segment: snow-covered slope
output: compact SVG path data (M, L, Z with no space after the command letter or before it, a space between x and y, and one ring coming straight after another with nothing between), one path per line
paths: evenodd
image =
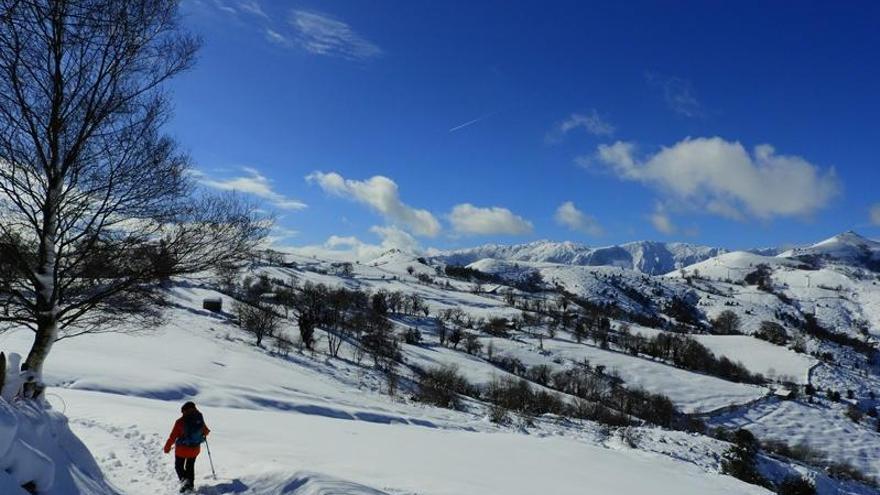
M739 362L746 366L750 371L774 378L782 378L786 381L802 384L808 383L810 370L820 362L808 355L746 335L703 335L693 335L694 339L717 355L726 357L735 362ZM641 335L654 336L665 331L635 325L630 327L633 332Z
M211 446L220 481L200 481L210 487L200 493L217 494L367 495L432 494L490 495L551 493L561 495L607 494L634 495L653 493L660 495L754 495L771 493L728 477L709 474L695 465L633 449L605 447L561 435L532 436L509 432L466 431L360 421L348 421L315 414L298 414L275 410L248 410L204 406L203 411L214 430ZM128 493L163 494L162 481L168 482L170 468L161 464L158 441L150 433L168 428L173 405L153 400L70 391L63 395L77 411L84 439L116 434L116 456L125 456L121 467L135 472L121 473L119 482L130 485ZM157 472L137 474L138 463L154 459ZM200 458L196 469L202 474L207 470L206 461ZM119 428L120 415L136 428ZM139 442L146 431L146 446Z
M150 333L85 336L60 345L47 366L47 379L53 388L48 400L68 415L74 430L92 451L111 482L123 493L156 495L175 492L171 459L161 453L161 446L183 400L193 399L200 405L213 432L210 441L219 481L210 480L206 457L200 457L197 468L202 493L296 494L329 493L361 495L413 493L432 494L640 494L649 491L664 494L761 494L767 491L705 470L699 465L602 442L595 428L574 429L538 423L535 436L502 430L479 416L425 406L385 396L377 374L344 360L333 360L296 353L286 358L253 347L233 324L198 307L201 298L218 294L188 285L174 289L170 323ZM5 336L3 347L17 350L26 349L29 335L23 331ZM470 369L490 369L477 359ZM641 474L637 477L627 476L634 468ZM74 492L48 491L60 495Z
M795 248L778 254L782 257L793 257L814 256L828 261L853 265L880 268L880 242L866 238L852 231L848 231L807 247Z
M327 333L319 327L316 350L284 349L270 335L259 349L228 313L215 314L200 308L203 298L222 297L227 311L231 300L209 280L177 281L168 292L167 324L146 332L84 336L58 343L47 363L48 401L70 419L70 427L91 451L97 466L80 454L65 465L68 473L82 473L92 488L64 482L46 495L173 494L173 468L160 448L182 401L196 400L212 426L211 446L220 479L210 479L205 456L197 465L202 494L515 494L770 493L718 473L727 443L709 435L662 428L630 416L635 425L616 429L593 421L553 415L514 415L510 424L496 424L485 393L502 379L527 380L532 388L575 404L584 398L562 391L556 377L575 371L595 377L596 393L587 401L618 409L619 390L639 390L668 397L680 425L697 420L725 429L747 428L763 439L807 444L825 459L806 463L770 456L761 457L761 472L775 482L794 473L815 480L820 495L878 493L868 486L827 476L823 470L831 463L848 463L864 475L880 477L878 421L865 414L877 410L880 369L871 352L880 336L880 279L850 254L853 238L838 236L808 253L769 256L751 252L709 253L697 250L697 262L657 277L632 268L645 265L624 248L633 265L591 262L572 254L578 246L566 242L531 259L516 260L515 250L477 248L469 267L494 276L490 284L446 276L443 266L467 260L439 257L424 259L395 249L367 261L290 255L280 264L255 263L243 274L290 287L317 284L369 294L398 293L421 302L423 310L386 315L397 337L418 329L419 341L401 344L395 392L390 398L388 377L360 353L353 339L345 340L338 359L327 356ZM475 391L462 396L458 410L439 408L414 400L419 372L440 366L454 366ZM458 329L473 339L454 345L441 343L439 316L459 312ZM26 353L32 334L23 329L0 335L0 350ZM712 322L726 310L740 317L738 335L718 335ZM764 379L745 381L719 369L721 358ZM770 322L782 328L783 341L770 342L756 337ZM667 356L691 353L705 347L698 367ZM297 339L296 319L285 319L277 336ZM513 287L536 273L543 282L530 290ZM502 333L489 333L487 322L502 320ZM656 354L663 345L682 346L670 355ZM63 459L73 443L52 453Z
M865 333L880 336L880 276L866 268L866 258L855 252L876 252L873 247L864 251L853 243L838 240L854 238L846 234L798 251L790 251L774 257L742 252L732 252L687 267L678 272L669 273L666 277L678 280L690 279L693 286L714 293L704 295L700 301L708 317L712 317L733 305L747 322L746 331L751 334L762 320L776 320L785 324L784 315L802 320L804 314L814 315L823 326L835 332L859 337ZM747 280L749 276L755 277L759 268L766 269L767 279L762 289ZM874 246L874 240L860 246Z

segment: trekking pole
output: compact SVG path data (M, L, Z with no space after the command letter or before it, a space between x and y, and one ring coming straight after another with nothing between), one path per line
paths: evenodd
M215 472L212 458L209 445L207 439L205 439L205 443L208 456L213 478L216 482L217 479L216 472Z

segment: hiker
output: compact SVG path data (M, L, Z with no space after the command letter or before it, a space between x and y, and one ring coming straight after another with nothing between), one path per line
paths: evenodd
M203 417L193 402L187 402L181 407L182 416L175 423L163 449L166 454L170 452L173 444L175 451L175 469L181 484L180 493L190 492L194 490L194 467L195 461L200 452L200 444L205 441L210 431L206 425Z

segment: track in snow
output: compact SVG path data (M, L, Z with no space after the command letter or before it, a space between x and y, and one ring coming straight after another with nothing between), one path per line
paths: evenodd
M178 482L173 466L173 456L163 454L164 438L157 433L147 434L140 431L136 425L122 427L104 424L90 419L72 419L70 423L74 431L89 430L90 437L100 438L111 446L105 455L96 459L108 480L125 493L133 495L157 495L178 493Z

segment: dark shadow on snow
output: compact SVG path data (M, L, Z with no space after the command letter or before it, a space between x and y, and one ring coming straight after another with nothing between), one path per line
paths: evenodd
M235 494L244 493L250 488L239 479L234 479L234 480L211 486L205 486L199 487L196 491L197 494L204 495L212 495Z

